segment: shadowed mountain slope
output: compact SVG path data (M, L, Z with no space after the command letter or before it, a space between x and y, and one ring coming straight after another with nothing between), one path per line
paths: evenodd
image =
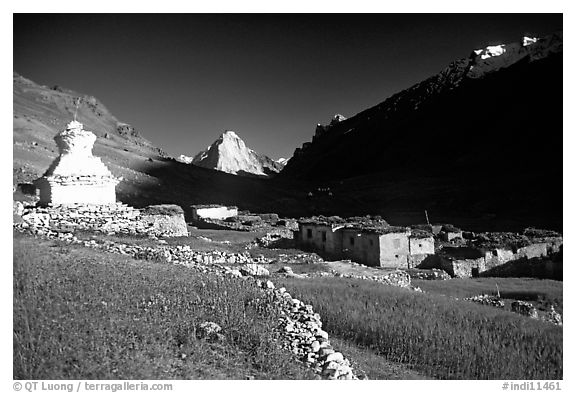
M432 217L462 221L494 221L513 228L528 223L561 229L562 220L562 34L558 33L535 42L523 42L488 48L473 52L469 58L456 61L440 73L348 119L335 123L326 131L298 149L281 174L285 178L307 180L331 187L333 195L344 194L355 198L360 205L380 214L404 212L404 217L414 214L422 217L424 208L432 213Z

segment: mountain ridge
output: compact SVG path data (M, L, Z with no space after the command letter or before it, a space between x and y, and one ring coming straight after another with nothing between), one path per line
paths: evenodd
M563 126L562 33L555 33L525 47L520 43L509 46L508 58L493 55L482 58L484 51L472 52L470 57L453 62L440 73L394 95L382 102L331 126L328 131L297 148L293 156L279 176L286 180L311 182L321 188L330 187L333 194L352 198L367 211L387 217L401 211L404 215L422 216L424 210L444 219L500 223L514 229L519 222L557 229L562 228L562 132Z

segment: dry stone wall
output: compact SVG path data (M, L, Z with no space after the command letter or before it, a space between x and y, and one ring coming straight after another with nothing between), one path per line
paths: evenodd
M91 230L110 234L119 233L138 235L161 236L188 236L187 228L183 214L157 214L151 215L121 203L112 203L99 205L89 204L79 204L51 205L47 207L29 207L22 210L22 219L24 227L33 228L36 233L49 230L60 231Z

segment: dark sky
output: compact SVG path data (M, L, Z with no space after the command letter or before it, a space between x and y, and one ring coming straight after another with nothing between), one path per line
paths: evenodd
M55 84L97 97L119 120L132 124L148 139L172 155L193 155L211 143L227 128L236 131L250 147L273 158L290 157L296 147L311 139L316 123L327 123L336 112L349 117L438 72L452 61L467 56L474 48L518 40L526 33L541 36L562 29L562 14L283 14L266 15L142 14L25 15L14 14L14 71L38 83L51 86Z

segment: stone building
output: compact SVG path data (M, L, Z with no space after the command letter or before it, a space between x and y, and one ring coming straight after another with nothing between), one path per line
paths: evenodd
M336 256L342 254L342 232L339 230L344 227L345 221L341 219L335 219L317 220L312 218L299 221L299 244L306 249L313 249L324 255L331 255Z
M408 268L414 266L415 261L421 261L429 255L434 253L434 240L431 234L418 233L414 238L409 228L386 225L370 225L352 220L345 220L338 217L318 218L300 219L297 240L300 248L316 251L325 258L336 259L349 259L370 266L390 267L395 268L399 267Z
M421 263L427 258L435 253L435 244L434 239L431 233L424 231L412 230L409 237L409 250L408 267L413 268L417 266Z
M119 181L108 169L99 158L92 155L93 144L96 140L96 135L89 131L83 129L82 123L73 120L54 138L59 149L59 156L53 162L43 176L34 182L40 194L40 205L93 204L99 205L116 203L116 197L115 188Z

